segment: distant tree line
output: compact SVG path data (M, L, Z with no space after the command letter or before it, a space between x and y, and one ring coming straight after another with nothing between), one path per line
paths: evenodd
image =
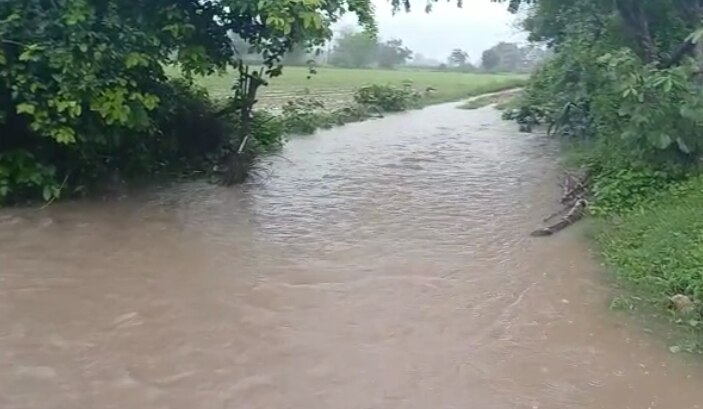
M545 48L532 44L521 46L515 43L501 42L484 51L479 66L473 64L469 55L466 51L460 48L453 49L444 63L430 59L418 54L414 60L414 66L435 67L442 70L469 72L483 71L488 72L531 72L547 59L551 52Z
M330 65L347 68L366 68L375 67L391 69L406 65L421 67L432 67L444 70L468 72L482 71L495 72L532 72L550 53L547 49L531 44L523 46L510 42L501 42L484 51L479 66L472 64L469 54L461 48L454 48L444 62L417 54L403 44L402 39L381 40L368 33L348 28L341 31L330 47L311 49L301 45L293 46L285 55L281 61L286 65L300 66L314 64ZM249 64L258 64L264 59L236 35L232 39L235 48Z
M381 41L372 34L366 31L356 31L352 29L345 29L338 36L331 47L326 48L322 47L310 48L303 45L295 45L285 53L282 60L283 65L299 66L315 64L329 65L348 68L359 68L376 67L392 69L405 64L413 58L413 51L406 47L401 39L393 39L386 41ZM241 58L250 64L257 64L263 61L263 56L239 37L233 34L232 39L235 48L241 54Z

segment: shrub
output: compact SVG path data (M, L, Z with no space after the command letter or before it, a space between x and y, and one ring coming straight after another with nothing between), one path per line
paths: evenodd
M15 201L21 197L41 197L47 201L60 197L61 193L61 186L57 183L56 174L56 169L51 166L39 163L33 155L25 150L13 150L15 151L0 152L0 204Z
M9 204L27 200L44 200L101 190L104 185L123 180L130 180L166 171L173 172L208 169L209 159L214 152L226 148L234 129L231 121L221 115L219 107L211 101L206 92L180 80L176 80L153 86L152 91L162 101L150 114L150 125L142 129L132 129L120 127L98 131L88 139L81 139L80 143L64 144L28 131L12 132L19 127L12 122L0 124L0 133L8 132L11 137L0 139L0 203Z
M521 106L515 108L507 109L502 113L502 118L506 120L511 120L516 122L522 126L533 126L541 124L544 120L545 116L544 110L539 107Z
M618 168L609 170L603 170L597 173L592 187L593 201L589 209L592 214L601 216L626 212L633 209L645 206L655 199L657 195L664 191L673 178L665 172L642 168L638 169L632 168Z
M363 87L357 90L354 95L354 104L331 110L327 110L323 101L313 97L302 97L288 101L283 107L280 117L280 123L284 131L291 134L310 134L321 128L329 128L336 125L341 125L352 122L362 121L374 116L380 116L384 112L398 112L419 106L422 95L411 87L409 82L400 87L388 85L372 85Z
M323 113L325 106L321 100L310 97L305 98L298 98L288 101L284 106L281 114L284 128L286 132L294 134L310 134L314 132L318 129L327 125L328 123L327 115Z
M372 111L366 106L358 104L340 108L333 111L330 115L332 119L336 125L342 125L347 123L354 122L362 121L369 118L373 115Z
M380 110L386 112L400 112L418 106L421 99L422 95L412 87L412 83L406 82L400 87L389 85L372 85L361 87L355 92L354 99L358 104L376 107Z
M336 125L341 125L352 122L356 122L365 120L371 117L374 111L378 112L380 110L374 106L370 106L359 104L354 104L332 110L326 110L324 104L321 100L313 98L298 98L287 103L283 108L281 119L282 125L285 132L295 134L310 134L321 128L329 128Z
M284 142L284 123L278 116L266 111L255 111L252 124L252 135L255 143L254 145L256 149L262 152L266 152L280 148Z
M159 111L159 118L156 126L162 136L173 149L164 159L169 160L177 159L189 162L202 158L209 153L222 148L228 141L233 133L234 124L230 119L223 116L222 107L211 99L206 90L182 79L174 79L164 88L162 93L166 98Z

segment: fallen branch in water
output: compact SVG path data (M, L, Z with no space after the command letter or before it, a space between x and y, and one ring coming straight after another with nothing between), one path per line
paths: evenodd
M584 196L588 188L590 178L588 174L584 172L566 174L564 183L562 183L563 194L560 202L565 205L573 204L576 201Z
M555 212L543 220L544 223L547 223L559 216L560 216L566 213L569 209L566 207L563 208Z
M555 234L575 223L581 219L582 219L585 213L588 203L585 199L579 199L562 219L555 224L546 228L538 229L530 234L534 237L541 237L550 236Z
M560 184L564 193L560 201L564 207L543 220L546 223L562 215L558 222L550 226L533 231L530 236L537 237L544 237L553 235L575 223L584 217L588 204L586 197L588 190L589 176L586 172L578 175L574 174L567 174L564 179L564 182Z

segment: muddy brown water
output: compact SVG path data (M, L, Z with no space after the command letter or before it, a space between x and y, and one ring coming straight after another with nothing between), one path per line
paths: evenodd
M622 316L607 311L609 287L577 228L550 239L528 238L537 221L555 209L555 149L544 136L518 134L492 110L461 111L448 104L419 111L332 130L293 140L280 155L261 164L270 175L231 190L196 182L140 193L118 201L66 203L45 209L6 210L0 213L0 409L100 409L104 408L245 409L479 409L540 408L685 409L703 406L703 366L695 359L669 353L664 342Z

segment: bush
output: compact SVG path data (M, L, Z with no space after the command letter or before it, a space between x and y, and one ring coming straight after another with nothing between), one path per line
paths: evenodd
M282 116L283 126L286 132L293 134L311 134L320 128L328 126L329 121L328 116L324 111L325 106L321 100L314 98L298 98L289 101L284 105L281 116Z
M164 88L163 93L166 98L158 113L158 120L156 126L166 144L172 147L172 151L165 155L164 160L183 160L187 163L200 159L216 150L221 149L228 143L235 129L235 123L229 118L223 117L222 107L211 99L206 90L182 79L174 79Z
M592 200L589 207L605 226L599 240L608 263L620 277L649 292L655 302L667 305L673 295L693 302L694 310L682 322L700 331L703 318L703 224L702 220L703 180L700 176L700 160L703 155L703 91L700 86L700 48L703 32L700 27L700 10L691 9L690 2L665 0L614 2L542 0L534 4L524 23L532 40L548 43L555 56L534 74L525 90L520 109L505 116L523 122L545 122L551 134L591 148L584 160L590 171ZM671 309L684 312L678 305Z
M12 150L14 151L0 152L0 204L10 201L20 197L41 197L47 201L59 197L61 193L61 187L57 182L55 168L39 163L33 155L25 150Z
M593 200L589 209L592 214L600 216L619 214L635 209L645 207L655 199L660 193L664 192L673 179L670 175L664 172L643 168L639 169L629 168L620 168L609 170L601 171L596 174L592 187Z
M366 106L356 104L358 105L352 105L347 107L339 108L331 112L330 116L334 122L335 125L341 125L352 122L362 121L371 117L374 115L373 110Z
M388 85L372 85L363 87L355 91L354 97L355 103L344 107L331 110L327 110L322 100L312 97L303 97L291 100L284 105L280 118L280 124L285 132L291 134L310 134L321 128L329 128L336 125L341 125L352 122L362 121L375 116L380 116L384 112L399 112L419 106L422 95L411 87L409 82L400 87Z
M11 136L0 140L0 204L10 204L28 200L45 200L102 190L111 183L125 181L165 172L204 171L210 167L209 157L215 152L228 146L235 125L220 113L220 109L208 96L206 92L180 80L176 80L155 86L151 89L162 101L150 115L150 125L140 130L118 127L107 129L77 143L65 144L21 128L14 122L0 123L0 133Z
M412 87L412 83L406 82L402 87L398 87L390 85L371 85L362 87L355 92L354 100L361 105L376 107L383 112L401 112L417 106L423 96Z
M541 124L545 118L545 112L539 107L519 106L515 108L507 109L503 112L502 117L505 120L511 120L516 122L520 125L529 127Z
M281 122L284 132L292 134L310 134L321 128L324 129L349 123L362 121L372 117L374 113L379 114L379 109L374 106L370 106L359 104L354 104L332 110L326 110L324 104L321 100L314 98L299 98L288 102L283 108L281 116Z
M251 128L254 141L254 147L257 151L257 153L268 152L279 148L283 145L285 132L284 123L278 116L267 111L255 111Z

